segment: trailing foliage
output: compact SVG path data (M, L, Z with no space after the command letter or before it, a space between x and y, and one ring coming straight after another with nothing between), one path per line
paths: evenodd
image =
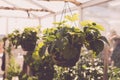
M77 62L76 66L70 68L66 67L63 67L55 66L55 70L56 70L55 76L53 80L102 80L103 78L103 63L100 59L93 56L92 52L82 51L80 58L81 59Z
M19 30L15 30L11 33L7 35L9 36L7 37L14 47L17 48L20 44L21 39L19 38L21 38L20 31Z
M8 65L7 72L7 78L8 80L12 80L12 77L15 76L19 76L21 71L20 67L21 66L16 63L18 62L15 62L15 60L13 56L11 56L10 61Z
M109 78L109 80L120 80L120 68L113 66L109 66L108 72Z
M104 47L104 43L108 43L109 44L107 40L104 36L102 36L100 31L104 30L104 28L100 25L94 22L90 21L85 21L81 22L81 25L84 27L81 29L79 28L74 26L70 26L66 23L70 21L73 22L78 19L75 17L78 15L74 15L72 16L68 16L64 17L68 19L65 20L60 22L54 23L58 26L57 27L51 28L46 29L43 33L43 41L46 46L46 50L47 49L49 54L52 55L53 59L53 60L57 65L62 66L70 67L75 65L79 58L81 50L81 48L85 46L88 50L92 50L97 55L102 51Z
M26 50L31 51L29 50L33 51L36 45L36 43L39 38L38 34L39 32L39 27L27 27L25 28L24 28L23 32L18 31L20 30L15 30L11 33L7 35L9 36L5 37L10 41L12 45L16 48L21 45L24 50L28 49Z

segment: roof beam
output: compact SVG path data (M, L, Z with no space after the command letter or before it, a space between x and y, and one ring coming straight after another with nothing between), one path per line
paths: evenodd
M62 13L62 11L58 11L60 12L56 12L55 14L51 14L51 13L45 15L39 18L41 18L41 19L49 17L49 16L58 15ZM74 11L78 9L80 7L72 7L71 10L72 11ZM71 11L69 9L66 9L66 13L69 12Z
M32 0L26 0L33 4L38 6L39 7L43 8L45 10L49 11L51 13L55 13L55 12L43 6Z
M0 6L0 9L9 10L15 10L28 11L36 11L36 12L40 11L43 12L41 11L46 12L50 12L48 10L42 9L35 9L31 8L29 9L23 8L11 7L6 7Z
M8 1L4 0L2 1L8 4L8 5L12 5L12 6L16 7L16 5Z
M86 8L92 6L96 6L94 5L100 4L111 1L113 0L92 0L87 2L86 2L77 7L75 7L71 8L72 11L77 10L80 6L82 8ZM52 14L48 14L46 15L41 17L42 19L48 17L48 16L52 16ZM46 1L66 1L64 0L43 0ZM62 13L62 11L58 12L54 13L57 15ZM68 9L67 12L69 12Z
M82 7L80 8L85 8L97 5L107 2L112 1L113 0L93 0L86 2L80 5Z
M8 1L5 0L3 1L10 5L12 5L14 7L18 7L18 6ZM29 14L33 15L33 16L38 18L38 16L34 14L27 11L26 11L28 15L28 17L30 17Z
M0 15L0 17L7 18L14 18L19 19L17 18L22 19L41 19L37 17L23 17L11 16Z
M70 2L78 6L82 4L81 3L75 0L63 0L66 2Z
M81 3L75 0L43 0L44 1L61 1L70 2L78 6L82 4ZM41 0L41 1L42 1L42 0Z

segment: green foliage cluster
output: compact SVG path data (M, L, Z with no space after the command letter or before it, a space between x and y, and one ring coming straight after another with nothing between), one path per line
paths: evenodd
M69 21L69 20L68 16L67 19L68 21L65 21L65 20L61 22L56 23L57 27L51 28L46 29L43 33L43 41L49 54L52 55L54 61L57 65L62 66L71 67L69 66L74 66L75 64L78 60L80 55L81 49L82 47L86 47L89 50L93 50L96 55L97 55L102 51L104 47L104 43L108 43L109 44L107 40L104 36L101 35L101 31L105 30L104 29L102 26L94 22L90 21L85 21L81 22L82 29L79 28L74 26L70 26L66 23ZM72 19L71 17L70 19ZM70 64L67 64L68 63Z
M103 61L96 57L94 55L92 51L88 51L90 52L82 52L85 54L81 54L80 59L77 64L78 76L78 80L103 80L103 73L104 69L103 71L104 66L103 68L104 64L103 66Z
M100 31L104 30L104 28L100 25L94 22L89 21L85 21L81 22L81 26L83 26L81 29L77 27L73 26L69 26L66 22L68 21L64 21L56 23L57 27L47 29L43 32L42 41L41 43L34 47L36 47L36 48L33 53L29 53L31 54L25 56L25 62L29 65L32 72L32 76L25 74L22 75L22 80L75 80L101 80L103 77L103 62L99 59L94 58L93 55L99 54L103 49L104 47L104 42L108 43L107 39L103 36L101 35ZM30 41L34 41L32 42L34 43L30 42L35 45L38 38L37 34L38 32L32 28L25 28L23 33L19 33L19 31L15 31L15 34L13 33L9 35L9 39L15 47L16 47L21 44L25 44L27 46L31 46L26 44L26 43ZM71 17L70 16L66 16L67 20L69 20L72 22L76 20L76 15L75 15ZM85 51L89 53L86 53L81 51L81 50L84 46L88 51ZM13 75L12 72L12 70L10 74ZM18 74L16 73L15 73L16 75ZM76 64L77 61L77 66ZM63 67L58 67L61 66ZM80 54L81 52L81 56Z
M120 80L120 68L113 66L109 66L108 73L109 77L108 75L109 79L110 80Z
M20 44L21 40L20 37L21 39L20 31L18 30L14 30L12 33L8 34L8 38L9 40L16 49Z
M82 49L82 50L79 61L77 63L74 67L62 67L58 66L53 63L50 55L46 52L46 54L41 55L41 53L37 52L38 51L33 52L32 57L29 57L28 60L34 60L30 63L29 63L31 71L32 71L32 75L22 74L24 75L20 76L20 72L21 72L18 65L15 63L14 65L14 59L11 59L12 63L11 61L10 64L8 72L9 73L8 76L8 80L12 80L10 79L14 76L18 76L21 78L19 79L22 80L103 80L103 70L104 72L103 67L104 69L103 65L103 61L97 57L93 54L93 51L89 51L85 50ZM108 69L108 76L109 80L119 80L120 73L120 69L112 66L109 66ZM42 43L40 43L39 46L39 50L43 50L40 48L42 47ZM36 59L37 58L34 56L40 57ZM36 50L38 50L37 47Z
M24 50L26 50L26 46L28 48L28 52L30 50L34 50L34 49L36 45L36 43L39 38L38 34L39 32L39 27L35 28L37 27L28 27L24 28L23 32L18 31L20 30L15 30L11 33L7 35L9 36L5 37L10 41L12 45L16 48L21 45Z
M21 71L20 65L16 63L18 62L15 62L15 58L12 56L11 55L10 61L8 65L7 72L7 78L8 80L12 80L12 77L15 76L19 76Z
M37 40L39 39L38 34L38 30L36 28L32 27L27 27L27 29L26 27L21 35L21 43L20 43L23 49L27 51L33 51L36 45ZM27 48L28 48L28 49L27 50Z
M86 53L87 51L83 52L82 53L79 60L76 65L76 66L70 68L66 67L63 67L55 66L56 73L54 79L52 80L102 80L103 78L103 63L99 58L93 57L95 56L91 53L93 52L87 53Z
M40 42L35 49L36 50L32 53L31 57L29 54L30 57L25 56L28 57L24 59L28 59L26 61L30 67L32 74L32 76L29 76L29 77L33 77L37 79L38 80L52 80L54 76L55 71L54 68L54 64L51 58L51 56L46 53L45 49L43 49L44 47L43 48L43 44L44 43ZM40 54L43 52L45 52L45 54ZM28 78L27 76L27 80ZM30 61L31 60L33 61Z
M73 28L65 26L64 26L60 26L58 27L46 30L44 34L43 38L45 45L49 48L47 48L49 53L52 55L54 55L54 59L58 61L62 61L61 62L65 60L69 62L75 63L73 62L71 62L75 60L75 58L79 56L81 45L82 47L83 42L83 38L84 37L80 36L84 34L78 29L80 28L71 27ZM67 64L66 62L65 64Z
M53 80L103 80L104 70L104 66L103 62L100 58L96 56L96 57L94 56L92 51L89 52L89 53L86 51L82 50L82 55L81 53L80 58L76 65L73 67L68 67L70 68L66 67L54 66L54 67L56 71L55 75L54 76ZM112 66L108 66L108 74L107 72L108 76L108 80L120 80L120 68L119 68Z

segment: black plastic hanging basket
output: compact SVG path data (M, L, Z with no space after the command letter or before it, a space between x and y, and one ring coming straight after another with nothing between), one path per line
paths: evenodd
M71 67L76 65L76 63L79 59L79 57L81 55L77 55L79 56L74 58L67 60L63 59L61 60L60 58L60 60L55 57L52 57L55 64L59 66L66 67Z
M65 59L64 56L59 56L62 54L68 55L69 57L69 52L67 53L61 53L63 52L60 53L58 52L52 55L53 62L57 65L59 66L66 67L72 67L76 65L76 63L79 59L80 56L81 46L78 50L77 48L75 52L74 50L72 51L71 49L70 52L71 54L71 50L72 52L72 54L70 58L69 59ZM73 56L74 56L74 57L73 58Z
M23 42L22 40L21 46L24 51L34 51L36 44L36 43L29 40L24 40Z
M62 12L62 17L61 15L60 23L59 21L56 25L56 28L51 28L46 30L46 32L44 36L46 38L44 38L46 43L48 47L48 52L52 57L53 60L56 65L64 67L70 67L75 66L77 61L79 60L81 48L83 44L83 34L81 30L78 28L73 26L75 25L76 27L75 22L74 25L72 25L68 26L67 27L66 22L63 18L63 22L62 19L63 15L66 15L66 8L68 4L68 9L69 9L72 16L72 17L70 15L71 19L73 16L72 13L69 7L69 5L66 1L65 4L64 8ZM72 24L74 21L73 22L70 21Z

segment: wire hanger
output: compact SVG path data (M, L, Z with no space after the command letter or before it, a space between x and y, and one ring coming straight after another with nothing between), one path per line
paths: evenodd
M65 3L63 7L62 14L61 13L60 23L63 19L64 21L64 16L66 16L67 10L70 11L70 15L73 16L73 14L68 1L65 1ZM74 21L74 25L77 26L77 25Z

